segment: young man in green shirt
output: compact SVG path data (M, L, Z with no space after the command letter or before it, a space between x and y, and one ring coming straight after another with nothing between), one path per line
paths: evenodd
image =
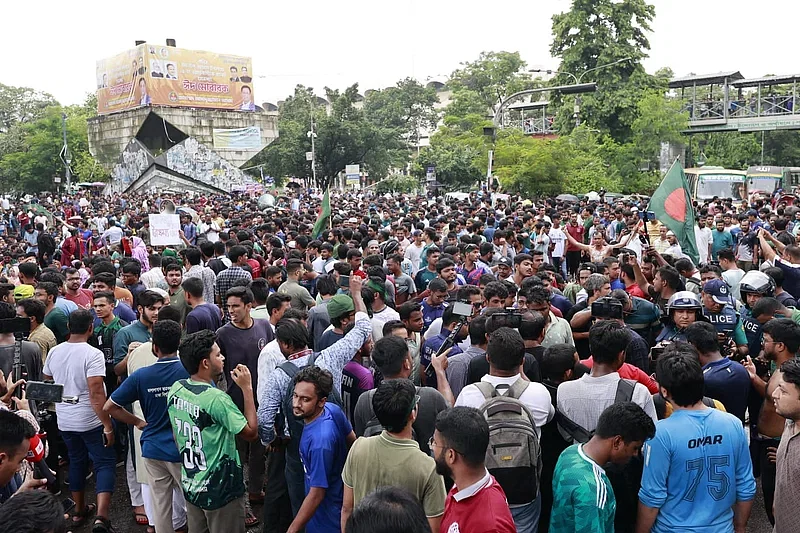
M641 407L632 402L621 402L613 404L604 410L600 417L593 437L586 444L574 444L564 451L557 462L553 479L553 504L551 513L549 533L614 533L616 502L611 484L602 466L610 462L623 465L640 452L644 441L652 438L655 434L655 426L652 420Z
M118 377L114 370L114 339L118 331L129 324L113 314L116 300L112 292L101 292L93 293L93 308L100 323L94 326L94 334L97 340L98 348L103 352L106 366L106 378L105 382L108 396L116 389L118 384Z
M189 530L213 533L245 533L245 487L242 467L236 445L237 434L247 441L255 441L259 435L250 372L246 366L239 365L231 371L231 377L242 390L244 402L244 414L239 410L225 391L214 386L215 381L223 372L224 359L216 342L216 335L207 329L186 336L180 345L179 356L190 377L175 383L170 389L167 399L169 414L178 451L182 458L182 485L187 504Z

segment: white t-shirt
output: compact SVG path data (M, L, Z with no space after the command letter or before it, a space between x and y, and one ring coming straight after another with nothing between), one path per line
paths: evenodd
M106 373L104 353L86 343L71 343L67 342L58 345L50 351L44 365L43 373L53 378L54 382L64 386L63 396L78 396L78 404L56 403L56 409L59 430L63 431L84 432L94 429L101 425L101 421L97 416L89 400L88 377L105 377Z
M562 230L558 228L551 228L549 235L551 241L554 246L552 253L552 257L557 258L563 257L565 252L565 244L567 240L566 236Z
M372 336L373 342L376 342L383 337L383 326L388 322L394 320L400 320L400 316L398 312L387 305L383 310L378 313L374 313L371 320L372 326Z
M551 420L555 412L551 402L551 396L543 384L531 382L519 398L531 411L538 435L542 426ZM464 406L478 408L485 402L485 398L475 384L470 384L463 388L455 402L455 406ZM486 375L482 377L480 381L491 383L501 394L505 394L510 386L520 379L520 374L510 377L501 377Z
M412 277L416 275L420 268L422 253L425 248L424 244L423 246L418 247L413 243L406 249L404 257L410 261L412 265Z

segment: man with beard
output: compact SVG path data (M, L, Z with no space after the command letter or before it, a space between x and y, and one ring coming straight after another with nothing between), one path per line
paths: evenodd
M330 372L315 366L306 366L294 376L294 393L292 401L293 415L303 420L304 427L299 446L304 471L305 489L305 498L287 533L297 533L304 529L309 533L340 532L343 496L343 486L342 473L349 448L355 440L355 435L341 408L326 402L334 387L333 377Z
M720 344L726 344L733 340L740 355L747 355L747 340L741 319L731 304L730 292L725 282L721 279L711 279L703 285L701 297L703 305L703 315L716 328Z
M772 396L777 414L788 419L776 453L777 473L775 498L774 505L776 520L774 533L788 533L793 531L800 519L797 503L800 499L799 486L797 482L800 466L800 457L798 457L798 442L796 438L800 421L800 361L792 359L781 366L781 379Z
M76 304L79 308L86 309L91 309L93 301L92 291L81 288L81 277L79 272L73 268L67 268L65 271L66 278L64 298Z
M440 531L449 532L462 531L472 533L516 533L516 527L510 512L503 489L485 467L486 450L489 444L489 429L487 421L477 409L470 407L455 407L438 414L430 445L436 464L436 471L441 475L454 480L454 485L447 496Z
M755 365L749 355L743 364L750 376L754 389L765 399L760 410L755 431L751 430L751 455L760 469L765 508L770 521L774 526L773 504L775 489L776 472L774 456L784 429L785 419L776 412L774 403L771 399L781 379L782 373L780 369L785 362L794 359L800 349L800 325L785 317L771 320L762 326L764 358L775 363L777 369L766 382L757 374Z

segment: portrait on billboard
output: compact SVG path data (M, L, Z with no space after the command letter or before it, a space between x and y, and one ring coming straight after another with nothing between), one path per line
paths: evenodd
M246 85L241 86L241 93L242 103L239 110L250 111L255 111L255 105L252 99L252 89Z
M147 87L146 82L144 77L139 78L138 86L139 94L139 105L143 106L151 104L151 98L147 91Z
M242 66L241 69L241 73L239 78L241 82L246 83L251 83L252 79L249 75L248 69L247 66Z
M239 82L240 78L238 76L237 66L231 66L230 69L230 76L229 81L234 82Z
M164 75L160 61L151 59L150 62L150 76L153 78L164 78Z
M177 68L175 64L176 63L168 62L166 65L166 70L167 72L165 78L168 79L177 80L178 78Z

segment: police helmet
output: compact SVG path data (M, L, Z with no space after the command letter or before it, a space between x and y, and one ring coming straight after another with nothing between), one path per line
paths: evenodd
M754 293L769 297L774 296L776 286L774 281L771 277L760 271L756 270L751 270L742 277L739 287L741 294Z
M698 311L702 309L702 303L696 294L690 291L679 291L672 295L669 299L666 305L666 310L668 314L673 310L680 309L693 309Z

